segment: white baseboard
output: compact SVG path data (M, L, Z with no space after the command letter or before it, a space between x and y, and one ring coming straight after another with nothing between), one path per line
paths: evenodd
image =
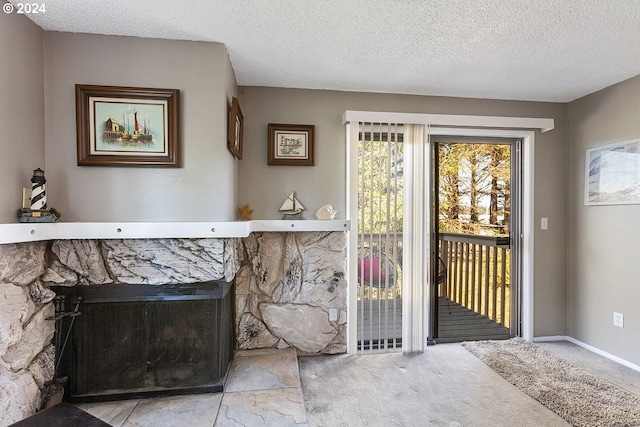
M555 336L546 336L534 337L533 342L547 342L568 341L581 347L614 361L639 372L640 372L640 366L619 357L607 352L585 343L574 338L569 336L562 336L559 335Z
M570 341L570 337L561 335L558 335L554 336L547 336L535 337L533 338L533 342L547 342L566 341Z

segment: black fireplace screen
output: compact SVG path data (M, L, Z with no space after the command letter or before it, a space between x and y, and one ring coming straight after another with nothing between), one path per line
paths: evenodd
M231 283L217 281L186 285L122 285L80 286L55 290L65 294L66 310L80 298L80 315L76 317L70 336L71 340L61 358L60 375L68 377L65 392L66 399L72 401L92 401L214 391L221 391L233 351L233 301ZM66 334L71 322L67 322L58 333Z

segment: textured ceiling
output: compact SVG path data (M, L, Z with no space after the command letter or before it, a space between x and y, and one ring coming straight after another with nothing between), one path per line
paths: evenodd
M503 99L567 102L631 77L640 74L640 0L134 0L51 0L46 2L46 13L29 17L44 30L220 42L226 45L239 85L305 88Z

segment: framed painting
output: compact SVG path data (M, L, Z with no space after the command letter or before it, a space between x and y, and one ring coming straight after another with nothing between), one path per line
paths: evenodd
M636 139L607 145L586 150L585 186L584 205L591 205L640 204L640 139Z
M178 113L179 103L179 90L87 85L76 85L77 164L81 166L154 166L179 167Z
M227 147L237 159L242 159L243 139L243 115L238 102L237 98L233 97L229 118Z
M268 165L314 166L314 135L315 125L274 124L269 122L268 127Z

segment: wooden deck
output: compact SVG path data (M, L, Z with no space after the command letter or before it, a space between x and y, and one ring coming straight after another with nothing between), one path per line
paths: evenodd
M435 339L436 342L456 342L472 340L499 339L506 339L510 338L510 333L509 329L457 303L450 301L448 306L446 297L440 297L438 311L439 318L438 327L438 335ZM450 307L451 313L448 312Z
M368 300L360 301L358 307L358 343L364 345L364 350L384 348L384 342L386 338L386 347L397 348L401 347L402 325L402 308L401 299L389 300L387 305L382 301L373 301L371 305ZM447 298L439 297L439 315L438 336L433 339L437 342L457 342L471 340L498 339L510 339L510 333L509 329L452 301L447 304Z

